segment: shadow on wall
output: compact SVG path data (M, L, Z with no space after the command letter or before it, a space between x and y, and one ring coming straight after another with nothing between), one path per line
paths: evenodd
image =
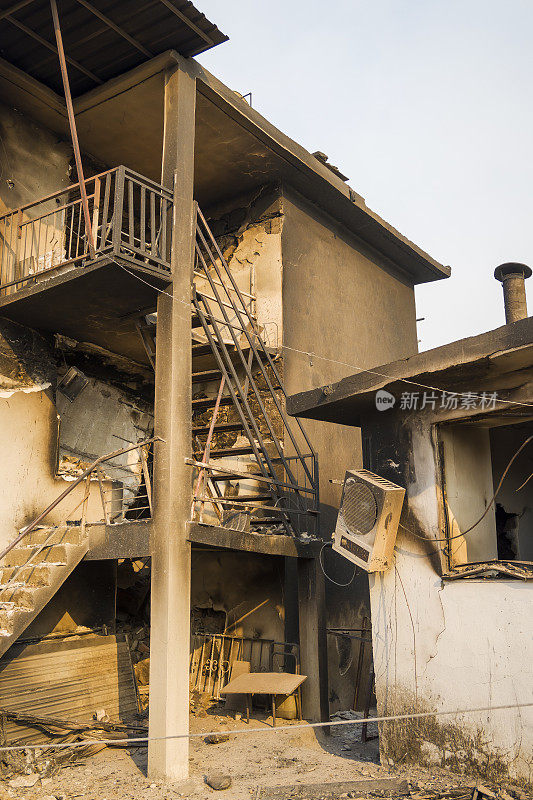
M107 626L110 631L114 630L115 620L115 602L116 562L109 560L104 561L86 561L79 564L23 634L23 639L42 637L52 634L72 634L80 628L97 629Z

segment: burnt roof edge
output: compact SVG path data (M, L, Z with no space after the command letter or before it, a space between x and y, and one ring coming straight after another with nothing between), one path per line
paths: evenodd
M436 373L442 374L459 366L471 364L482 359L533 345L533 317L524 319L475 336L465 338L397 361L375 366L346 377L335 383L291 395L287 398L287 410L290 415L298 417L334 421L337 414L335 409L342 404L346 404L350 399L373 393L395 382L405 380L415 382Z

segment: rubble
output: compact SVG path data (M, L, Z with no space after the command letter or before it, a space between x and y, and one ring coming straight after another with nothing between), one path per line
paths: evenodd
M229 741L230 737L228 734L209 734L204 738L204 742L208 744L218 744Z
M230 788L232 784L232 778L228 775L217 773L213 773L205 776L205 781L208 786L217 791L224 790Z

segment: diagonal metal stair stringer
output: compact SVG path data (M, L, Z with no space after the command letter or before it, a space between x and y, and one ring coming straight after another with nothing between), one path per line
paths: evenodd
M239 416L251 449L263 475L272 481L269 490L282 517L281 521L287 533L316 532L319 508L317 456L299 419L290 421L283 406L287 395L271 354L246 303L237 283L201 211L197 206L196 231L196 260L195 275L209 285L209 295L194 282L192 294L193 312L201 324ZM264 402L265 395L269 398L278 422L282 425L283 437L279 437L270 414ZM258 422L248 399L249 390L263 422L262 427ZM254 375L252 362L266 387L260 388ZM238 358L232 357L225 342L229 339ZM288 458L285 451L287 443L295 454ZM268 432L268 444L265 439L260 427ZM244 351L243 344L247 345L251 360ZM237 371L245 376L244 387ZM302 441L308 452L301 452ZM276 390L280 390L283 400L278 397Z

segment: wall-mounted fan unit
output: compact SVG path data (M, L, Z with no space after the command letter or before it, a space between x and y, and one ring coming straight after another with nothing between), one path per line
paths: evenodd
M365 469L346 471L341 503L334 535L333 549L358 566L369 572L384 571L392 565L394 547L405 493L405 489Z

